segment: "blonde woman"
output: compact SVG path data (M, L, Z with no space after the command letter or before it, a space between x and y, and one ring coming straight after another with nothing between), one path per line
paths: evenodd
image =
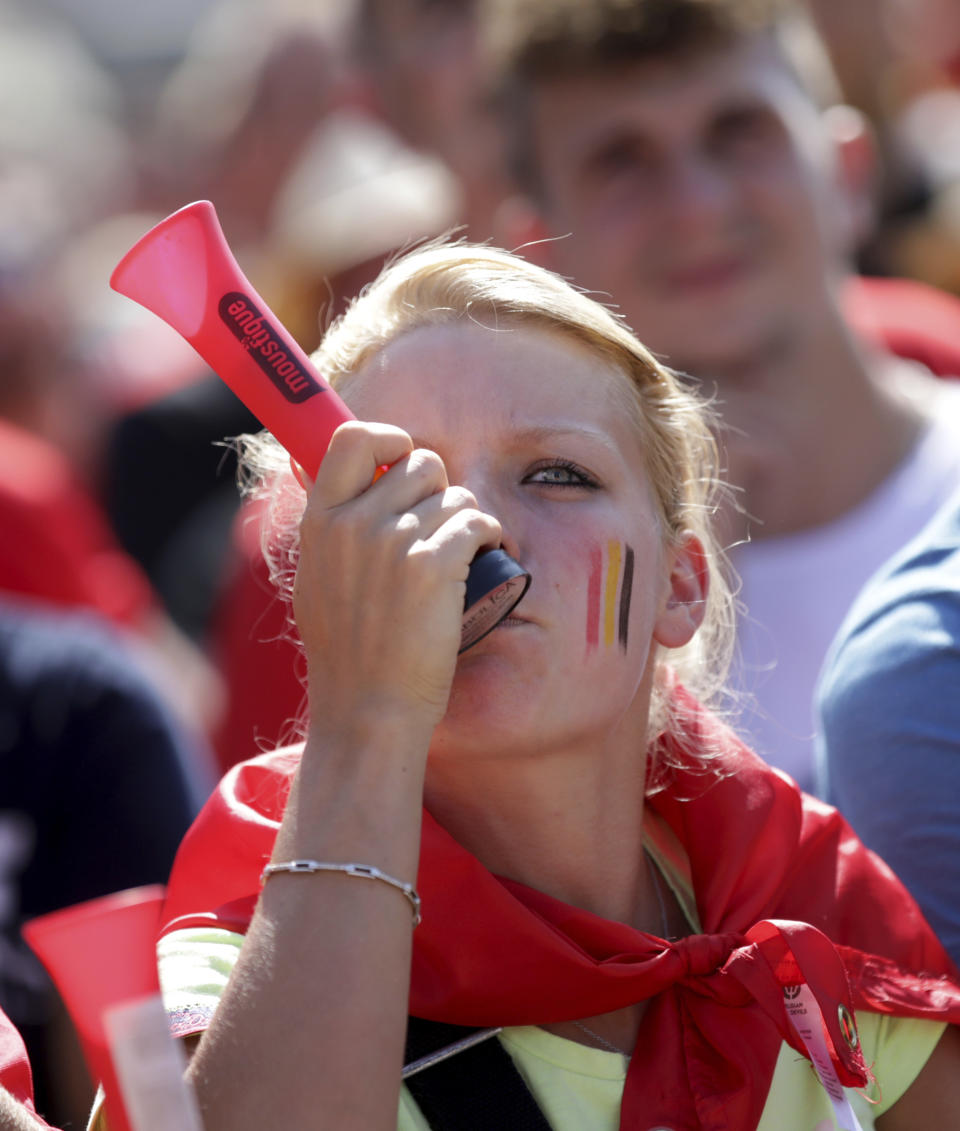
M316 360L361 420L339 429L290 529L294 611L309 663L309 726L304 745L262 756L232 770L184 843L172 879L159 966L175 1030L196 1045L190 1068L208 1129L519 1127L588 1128L777 1128L954 1126L960 1103L958 994L946 958L907 895L838 818L753 757L704 707L723 676L731 603L710 530L715 456L704 405L603 307L546 271L486 246L440 245L416 250L392 265L327 334ZM529 593L503 625L458 657L464 577L476 552L500 544L534 575ZM279 474L286 458L264 437L252 445L262 468ZM439 1045L446 1059L404 1078L403 1065Z

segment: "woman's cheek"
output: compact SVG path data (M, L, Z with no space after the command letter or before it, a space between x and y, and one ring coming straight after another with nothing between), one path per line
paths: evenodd
M618 648L624 655L628 652L635 555L632 548L627 542L616 539L593 542L588 548L585 566L587 574L586 599L586 612L584 630L586 656Z

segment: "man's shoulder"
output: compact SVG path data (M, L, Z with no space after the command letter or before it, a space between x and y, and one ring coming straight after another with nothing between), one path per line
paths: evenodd
M827 657L820 680L820 706L829 722L837 712L849 715L853 704L859 704L861 720L895 702L897 711L922 710L937 687L955 681L960 653L960 490L956 491L947 503L921 531L875 573L860 592L841 625Z
M913 597L924 598L935 596L939 593L950 594L960 590L960 449L957 453L958 472L945 481L947 491L943 499L927 513L926 519L915 531L879 568L864 587L854 607L903 602ZM904 497L909 503L909 491L904 491Z

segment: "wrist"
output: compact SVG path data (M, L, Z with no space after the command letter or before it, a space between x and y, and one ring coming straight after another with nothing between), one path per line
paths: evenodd
M374 863L391 860L395 851L416 870L428 740L412 740L408 731L401 734L390 728L370 725L336 733L325 727L312 726L294 779L276 849L284 858L357 859ZM330 852L348 853L344 856L330 856Z
M308 720L306 740L307 749L323 749L326 758L344 758L352 762L370 758L382 764L384 759L397 758L407 763L416 762L425 763L434 730L439 720L434 709L422 704L380 694L353 697L347 706L344 696L331 695L328 688L324 693L309 694Z
M354 861L375 866L392 875L413 883L418 873L423 789L408 789L403 782L390 782L385 774L372 788L352 782L345 787L331 787L329 782L311 783L299 778L295 781L273 850L272 861L311 860L345 863Z
M446 713L450 690L450 682L434 685L422 681L413 687L398 678L386 681L375 678L350 677L328 679L313 677L308 669L307 691L308 717L318 723L324 731L360 744L368 742L422 742L429 745L433 730Z

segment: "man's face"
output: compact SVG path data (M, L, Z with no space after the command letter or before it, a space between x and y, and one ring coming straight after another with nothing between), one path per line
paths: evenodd
M791 345L798 335L814 333L830 303L830 287L848 251L849 212L819 111L805 95L770 39L759 37L676 60L645 63L539 84L532 102L532 131L543 188L541 215L550 235L561 237L546 248L552 266L586 288L609 296L644 342L671 365L695 373L727 370Z

